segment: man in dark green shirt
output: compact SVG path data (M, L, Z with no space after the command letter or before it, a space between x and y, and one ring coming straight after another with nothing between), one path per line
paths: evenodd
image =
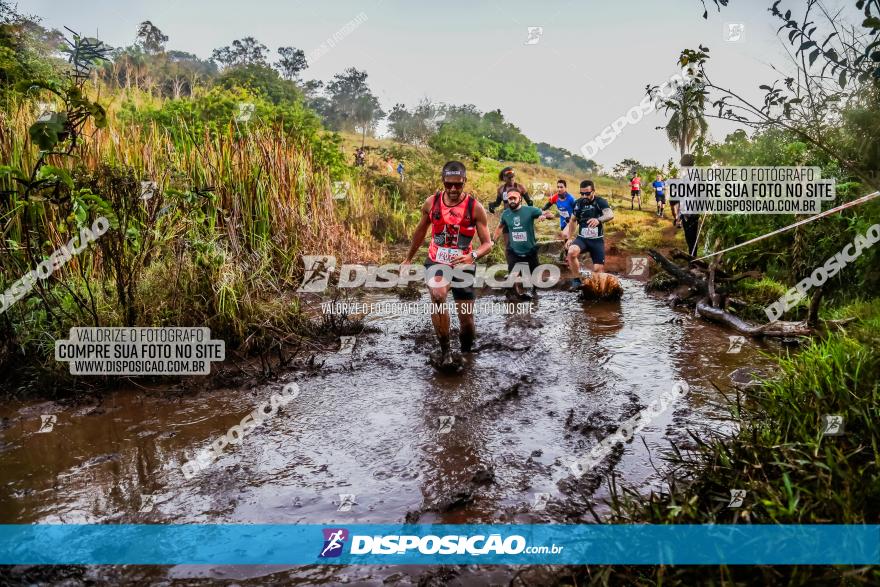
M535 221L554 217L550 211L542 211L535 206L522 206L522 195L516 190L511 190L507 192L508 200L508 206L503 212L498 226L495 231L493 240L497 241L503 231L506 236L506 256L508 264L508 269L512 272L515 266L520 263L526 263L531 273L539 266L535 234ZM507 296L523 299L531 299L528 295L508 289ZM536 288L532 287L532 297L536 296Z

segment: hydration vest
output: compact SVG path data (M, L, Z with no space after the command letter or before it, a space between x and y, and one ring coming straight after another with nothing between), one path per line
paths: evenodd
M472 195L466 194L464 199L455 206L446 206L443 202L443 191L436 191L432 203L430 217L432 228L431 240L428 251L430 260L436 262L447 263L449 255L455 252L450 249L458 249L458 255L471 253L471 242L476 232L476 226L473 220L473 211L476 201ZM445 251L440 251L441 247Z

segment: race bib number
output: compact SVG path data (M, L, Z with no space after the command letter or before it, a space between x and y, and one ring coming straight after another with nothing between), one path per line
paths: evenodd
M560 210L559 213L561 218L569 218L569 212L564 210Z
M527 241L527 234L524 232L513 232L512 235L512 240L516 242L523 242Z
M503 201L507 201L508 199L508 193L504 191L502 195Z
M461 255L461 249L448 247L438 247L436 255L436 262L443 263L451 263L451 261Z
M597 238L599 235L599 226L592 227L588 226L582 228L580 232L580 236L586 238Z

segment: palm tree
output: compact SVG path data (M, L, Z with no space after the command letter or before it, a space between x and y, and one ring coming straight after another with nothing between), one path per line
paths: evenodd
M692 80L692 82L679 86L671 98L661 101L667 113L672 112L669 120L664 128L668 138L673 145L678 148L682 156L691 151L691 147L699 140L705 138L708 130L708 125L704 115L706 91L701 83Z

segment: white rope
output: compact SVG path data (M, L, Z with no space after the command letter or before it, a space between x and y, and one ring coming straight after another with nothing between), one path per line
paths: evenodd
M880 190L833 208L826 211L790 225L747 241L699 258L694 260L700 260L710 258L727 252L759 241L781 233L840 211L866 202L880 195Z

